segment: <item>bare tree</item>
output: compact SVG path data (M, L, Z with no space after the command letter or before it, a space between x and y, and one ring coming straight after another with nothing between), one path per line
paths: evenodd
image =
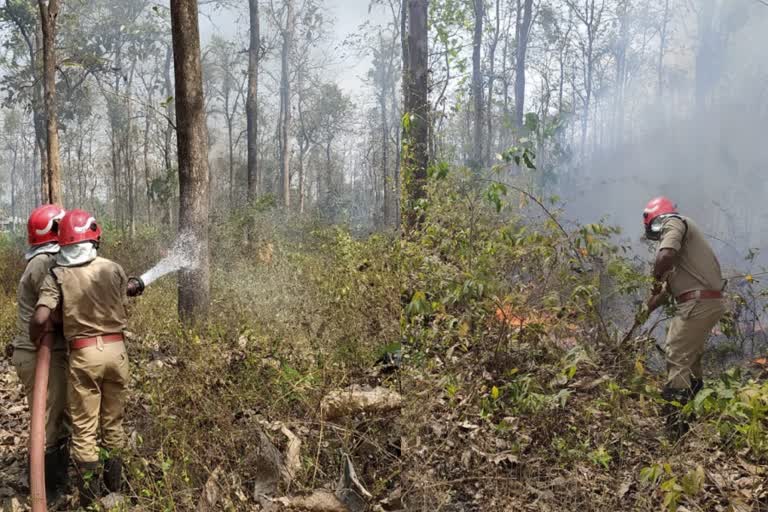
M281 54L281 80L280 84L281 112L282 117L280 127L281 149L280 161L281 171L281 190L283 203L286 208L290 207L290 146L291 105L290 60L292 49L295 26L294 4L296 0L286 0L286 18L285 25L282 29L283 44Z
M487 137L485 151L485 160L486 164L491 163L494 138L493 125L493 108L494 88L496 76L495 75L495 64L497 47L500 39L501 19L501 0L496 0L495 5L495 15L494 19L495 23L493 36L489 43L488 58L489 67L488 74L488 81L486 105L486 127Z
M481 53L483 41L484 0L474 0L474 22L472 70L472 91L474 106L474 123L473 127L474 135L473 159L472 166L477 168L481 167L484 153L483 148L483 93L482 72L481 68L482 62L482 57Z
M247 196L249 204L256 198L261 186L261 179L258 161L258 86L260 51L259 0L249 0L249 24L248 79L246 107L247 129Z
M602 28L605 0L600 0L599 5L597 0L583 0L583 6L578 4L576 0L565 0L571 11L584 27L585 38L580 45L582 61L583 85L583 93L579 92L581 96L584 111L581 117L581 152L583 157L586 150L586 144L587 132L590 120L590 113L592 106L595 68L598 56L595 47ZM573 91L576 92L576 86Z
M523 123L525 108L526 80L526 60L528 48L528 42L532 24L533 14L533 0L525 0L521 5L521 0L517 0L517 13L516 34L517 44L515 78L515 125L518 131L518 137L522 135Z
M403 157L403 222L407 231L419 227L423 217L419 210L419 202L426 197L427 170L429 163L429 105L428 92L429 88L428 65L428 14L429 0L407 0L407 50L404 54L403 66L404 72L403 79L405 116L408 120L403 139L402 159Z
M55 54L56 22L59 11L59 0L38 0L41 22L43 57L43 71L44 97L46 116L46 144L47 164L42 182L42 198L43 202L54 204L63 204L63 199L61 191L61 176L59 152L58 119L56 105L56 62Z
M658 83L657 88L657 93L660 98L663 94L663 68L668 36L668 28L670 13L670 0L664 0L664 7L660 25L659 36L659 50L657 64L657 79Z
M174 62L180 196L179 231L193 233L196 239L199 265L197 269L181 272L179 279L179 291L178 304L180 317L187 323L207 315L210 295L208 242L209 196L208 142L205 120L205 104L203 94L197 0L171 0L171 18Z

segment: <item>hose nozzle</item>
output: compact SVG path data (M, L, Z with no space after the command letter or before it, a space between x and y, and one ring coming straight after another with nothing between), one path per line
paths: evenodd
M127 290L127 296L131 297L141 296L145 289L145 284L140 277L131 277L128 279Z

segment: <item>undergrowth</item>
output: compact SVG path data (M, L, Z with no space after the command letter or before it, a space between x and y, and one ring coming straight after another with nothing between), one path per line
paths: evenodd
M125 426L130 438L128 469L131 503L143 510L194 510L207 480L217 468L223 476L218 484L223 492L217 510L251 510L258 497L256 485L269 470L263 435L280 450L287 443L279 428L283 425L302 440L300 471L279 490L287 495L324 487L335 490L345 454L355 461L357 472L374 495L384 498L395 482L399 444L394 415L325 422L320 415L320 400L330 390L357 384L382 384L372 368L383 351L399 341L399 279L396 270L397 247L388 236L376 235L363 240L352 237L345 229L318 225L300 218L287 221L272 212L256 212L247 219L253 229L250 243L243 235L243 218L225 219L212 232L212 304L209 320L190 330L177 322L175 277L165 277L148 287L144 295L131 303L128 338L132 378ZM161 257L173 236L158 229L143 229L131 240L114 231L106 231L100 253L122 264L129 275L142 273ZM0 244L4 265L1 272L17 281L23 266L21 240ZM3 281L0 310L3 345L13 327L15 287Z
M768 388L763 377L746 369L708 376L706 388L683 411L696 417L691 433L677 444L667 441L660 412L661 375L653 366L654 340L648 336L622 338L647 287L646 273L613 242L618 230L601 223L565 229L555 199L545 200L524 182L443 169L432 174L421 230L406 237L383 235L355 238L347 230L300 218L287 219L263 206L215 221L211 234L212 305L209 320L191 329L177 322L174 276L163 277L132 303L128 336L133 379L127 416L130 499L140 510L194 510L210 475L219 474L220 510L253 510L270 459L265 446L286 447L285 427L302 441L299 470L278 489L286 495L322 488L335 489L344 458L349 456L374 503L396 496L408 510L473 511L506 510L768 510L765 466L768 461ZM333 422L323 420L319 404L329 391L359 384L390 386L406 398L401 414L360 415ZM161 257L173 234L158 228L142 228L132 239L108 229L101 253L123 264L129 274L140 274ZM0 337L5 344L13 329L15 284L23 267L21 240L0 238ZM375 365L385 355L403 364L389 377ZM738 328L732 314L722 330Z
M414 510L654 510L687 506L697 510L717 510L747 502L755 510L768 509L765 464L768 390L763 382L737 372L708 380L708 386L683 412L699 416L690 435L677 444L667 441L660 415L662 376L649 369L654 340L647 336L633 337L622 343L638 302L648 288L646 273L613 242L618 230L602 223L567 229L560 223L556 202L542 199L523 180L499 181L494 174L483 176L455 171L431 180L422 229L405 242L403 264L405 279L403 331L406 356L411 362L404 385L414 391L403 419L407 429L404 492Z

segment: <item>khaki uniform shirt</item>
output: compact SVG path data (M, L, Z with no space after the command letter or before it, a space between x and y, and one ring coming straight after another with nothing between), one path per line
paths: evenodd
M91 262L81 266L65 267L54 267L51 273L44 281L37 304L54 309L61 304L65 338L69 341L103 335L121 333L125 329L127 321L126 307L128 279L121 265L104 258L98 257Z
M688 218L684 218L685 222L679 218L669 217L663 221L661 239L658 250L671 249L677 252L675 268L667 277L668 288L673 297L695 290L722 290L725 283L722 277L720 265L710 245L697 225Z
M34 314L42 285L55 261L55 255L42 253L35 256L28 261L26 268L20 280L17 292L17 299L18 311L16 329L16 333L12 341L14 348L23 350L36 351L36 346L29 336L29 324ZM66 350L67 346L59 328L55 335L53 350Z

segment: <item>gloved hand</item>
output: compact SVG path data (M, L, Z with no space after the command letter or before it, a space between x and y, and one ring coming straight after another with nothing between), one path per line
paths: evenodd
M639 310L635 317L635 322L639 325L643 324L647 321L649 317L651 312L649 307L647 303L644 303L641 307L640 312Z
M127 296L132 297L140 296L143 292L145 288L144 282L138 277L129 277L127 285Z

